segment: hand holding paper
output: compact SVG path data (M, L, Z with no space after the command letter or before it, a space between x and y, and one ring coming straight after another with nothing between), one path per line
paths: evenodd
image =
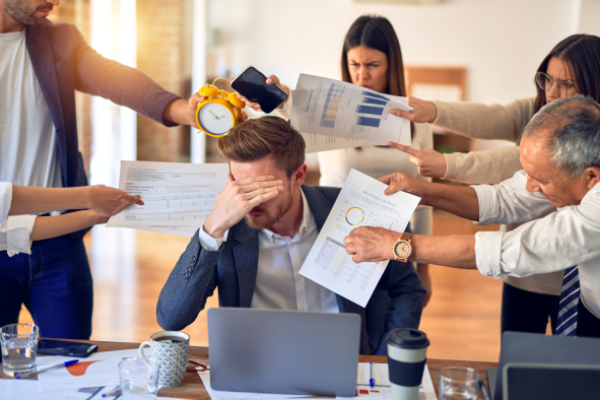
M395 236L395 242L404 231L420 199L410 194L401 192L385 197L384 192L387 188L385 184L357 171L352 169L329 215L299 273L361 306L365 307L384 272L388 261L355 263L347 251L344 240L352 231L362 226L376 227ZM381 242L373 246L380 248Z
M344 240L346 248L346 252L351 255L353 263L370 262L377 262L395 259L392 249L394 245L402 235L397 232L379 227L369 227L365 226L354 229Z

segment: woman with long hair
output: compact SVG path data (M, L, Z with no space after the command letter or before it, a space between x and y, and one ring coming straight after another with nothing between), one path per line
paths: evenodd
M400 96L407 96L402 55L400 45L394 29L389 20L381 16L365 15L355 20L346 34L341 56L341 72L342 80L385 94ZM335 150L318 153L321 177L319 185L341 187L352 167L374 178L378 178L389 173L399 171L430 181L431 179L418 174L417 167L409 161L409 156L398 153L386 146L367 146L363 147ZM411 123L412 132L411 149L430 149L433 145L432 130L428 124ZM431 234L432 224L432 211L430 207L419 206L413 216L411 223L412 231L421 234ZM271 75L266 82L277 84L289 94L284 111L279 111L282 117L289 117L290 103L293 99L293 91L281 84L276 76ZM428 265L421 264L416 267L427 291L427 303L432 293ZM242 98L250 108L260 112L260 106Z
M394 147L410 153L411 159L418 167L421 175L474 184L481 183L494 184L509 178L517 171L522 169L519 157L519 143L523 130L534 114L544 106L560 98L567 98L579 94L588 96L600 103L600 36L577 34L566 38L556 45L542 61L535 74L536 98L517 100L505 106L468 103L449 103L438 101L431 102L409 97L409 104L414 108L410 113L394 110L396 114L415 122L429 122L468 137L482 139L502 139L516 142L517 146L466 153L441 154L431 149L417 150L389 143ZM546 332L549 316L553 333L555 330L563 275L562 271L556 273L537 275L524 278L504 277L502 308L502 331Z

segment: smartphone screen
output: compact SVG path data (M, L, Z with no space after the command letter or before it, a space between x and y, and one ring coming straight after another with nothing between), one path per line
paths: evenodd
M231 87L251 101L259 103L263 112L268 113L272 112L278 106L286 100L287 96L283 90L274 84L266 84L266 76L251 66L231 82Z
M43 354L62 355L66 356L87 357L98 349L98 346L94 344L74 342L45 339L41 339L38 344L38 353Z

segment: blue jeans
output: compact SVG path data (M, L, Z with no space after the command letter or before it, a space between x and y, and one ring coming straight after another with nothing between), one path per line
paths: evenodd
M23 253L9 258L6 251L0 252L0 326L17 323L22 303L26 306L40 330L40 336L50 338L81 339L90 339L92 325L93 291L92 278L86 252L81 235L73 234L47 240L33 242L31 256Z

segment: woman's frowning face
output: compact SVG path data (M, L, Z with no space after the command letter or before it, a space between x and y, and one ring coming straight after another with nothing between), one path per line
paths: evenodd
M358 46L351 49L347 52L347 58L348 68L352 83L382 93L386 93L388 85L388 73L389 65L388 58L386 54L378 50L364 46Z

